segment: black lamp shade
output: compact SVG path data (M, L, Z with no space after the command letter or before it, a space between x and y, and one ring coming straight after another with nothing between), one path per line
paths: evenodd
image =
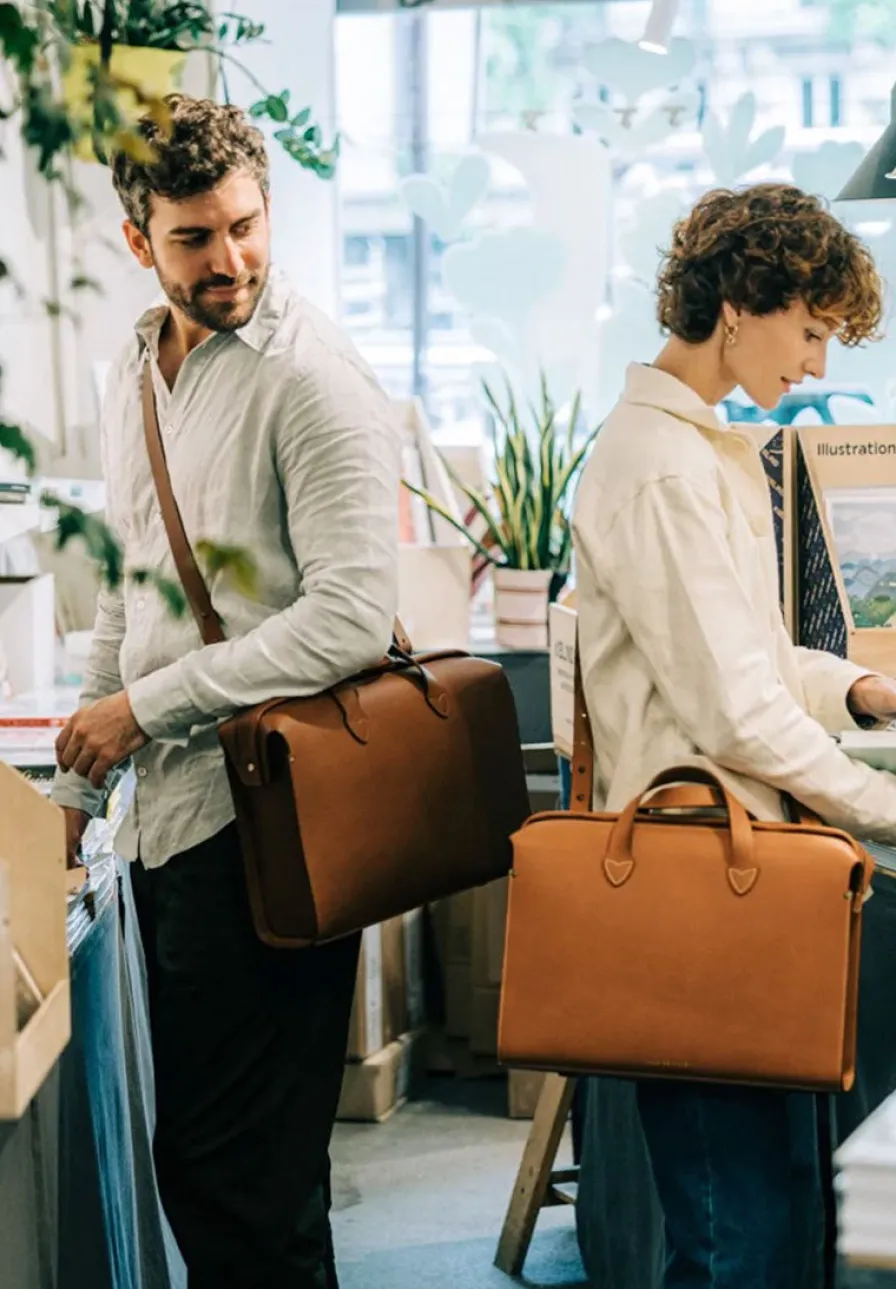
M896 87L894 87L891 103L891 119L883 134L860 164L837 197L837 201L872 201L896 199Z

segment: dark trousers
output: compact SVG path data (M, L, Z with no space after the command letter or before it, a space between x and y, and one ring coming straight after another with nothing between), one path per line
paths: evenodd
M668 1258L663 1289L787 1289L824 1284L824 1221L815 1098L810 1094L788 1094L770 1090L656 1081L638 1084L638 1105L665 1224Z
M359 948L358 936L308 951L277 950L262 945L252 928L236 828L232 827L154 870L132 864L132 883L147 965L157 1104L154 1150L161 1199L188 1269L189 1289L337 1289L329 1217L329 1144L340 1091Z

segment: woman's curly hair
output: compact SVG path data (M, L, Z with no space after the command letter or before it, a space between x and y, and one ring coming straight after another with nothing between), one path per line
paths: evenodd
M151 160L140 159L123 150L116 153L112 162L113 182L128 218L144 235L148 231L152 194L177 201L209 191L233 170L244 169L254 176L265 195L269 189L269 164L262 133L250 123L243 111L237 107L181 94L171 94L164 100L170 114L170 123L161 124L153 115L143 116L136 127L139 135L149 143L154 154Z
M787 184L761 184L738 191L715 190L702 197L690 214L675 225L670 249L665 254L658 277L659 321L663 329L692 344L707 341L717 326L723 302L758 316L785 309L801 299L812 314L832 327L843 344L853 346L878 336L882 313L882 282L870 253L860 240L842 226L819 199Z

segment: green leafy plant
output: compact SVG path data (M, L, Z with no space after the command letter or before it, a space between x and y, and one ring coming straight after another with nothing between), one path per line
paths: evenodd
M564 430L543 374L540 383L540 406L529 405L532 427L523 425L509 380L503 405L485 381L482 386L490 408L494 479L488 492L481 492L462 481L443 456L443 463L454 485L465 495L471 506L470 523L459 522L429 491L404 480L404 486L465 537L484 560L493 565L520 570L542 570L562 574L568 572L571 552L571 505L579 473L599 429L592 429L577 446L576 433L581 407L580 394L575 394Z
M74 45L98 43L101 57L90 81L93 120L87 134L141 155L146 142L121 118L117 105L117 91L128 88L145 112L151 112L164 127L168 115L165 103L110 71L109 60L115 42L167 49L203 49L218 56L224 85L223 63L236 61L228 51L264 37L264 27L236 14L221 14L214 21L205 7L193 0L53 0L46 5L19 5L0 0L0 56L15 78L15 100L0 110L0 127L18 127L44 178L63 187L70 212L78 209L81 199L68 178L66 160L70 148L85 132L83 121L73 118L53 76L57 59L63 66ZM104 583L116 588L125 577L155 587L175 616L184 613L187 604L180 586L152 568L126 568L120 543L107 525L98 518L44 490L39 503L57 514L56 543L60 549L77 538L97 565ZM278 125L277 139L297 162L322 178L330 178L335 168L339 141L324 149L319 127L310 124L310 109L290 115L289 91L271 95L246 71L264 97L251 109L256 118L267 117ZM257 593L257 570L251 554L235 546L197 542L197 554L210 576L223 573L246 596ZM0 448L22 464L30 480L37 476L39 461L27 428L0 418ZM23 290L9 263L0 260L0 289ZM88 276L76 273L66 285L72 293L100 286ZM47 301L49 313L69 311L63 301Z
M232 52L265 39L265 26L238 13L224 12L215 15L202 0L50 0L48 12L59 34L66 45L99 44L101 57L94 95L95 133L103 137L114 136L121 123L116 119L115 90L124 84L109 84L108 63L114 45L182 52L201 51L217 59L224 96L229 102L228 65L236 68L249 79L261 97L249 109L254 119L267 119L278 126L273 135L291 158L323 179L334 176L340 147L338 136L326 146L320 126L311 122L311 108L291 111L289 89L272 94ZM97 155L103 160L105 151L97 147ZM138 91L139 87L127 85L130 90Z

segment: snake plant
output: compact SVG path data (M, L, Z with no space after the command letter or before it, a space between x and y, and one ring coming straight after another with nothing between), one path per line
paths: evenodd
M405 480L403 484L470 542L482 559L493 565L522 570L542 570L565 574L569 568L571 545L570 510L578 476L598 430L594 429L577 445L574 438L582 400L578 393L573 400L564 430L542 373L540 384L540 405L529 404L531 427L524 426L510 382L506 380L505 398L502 404L487 381L482 385L490 410L490 426L494 481L485 493L463 482L447 460L442 460L454 485L466 496L471 508L466 522L460 522L432 493Z

